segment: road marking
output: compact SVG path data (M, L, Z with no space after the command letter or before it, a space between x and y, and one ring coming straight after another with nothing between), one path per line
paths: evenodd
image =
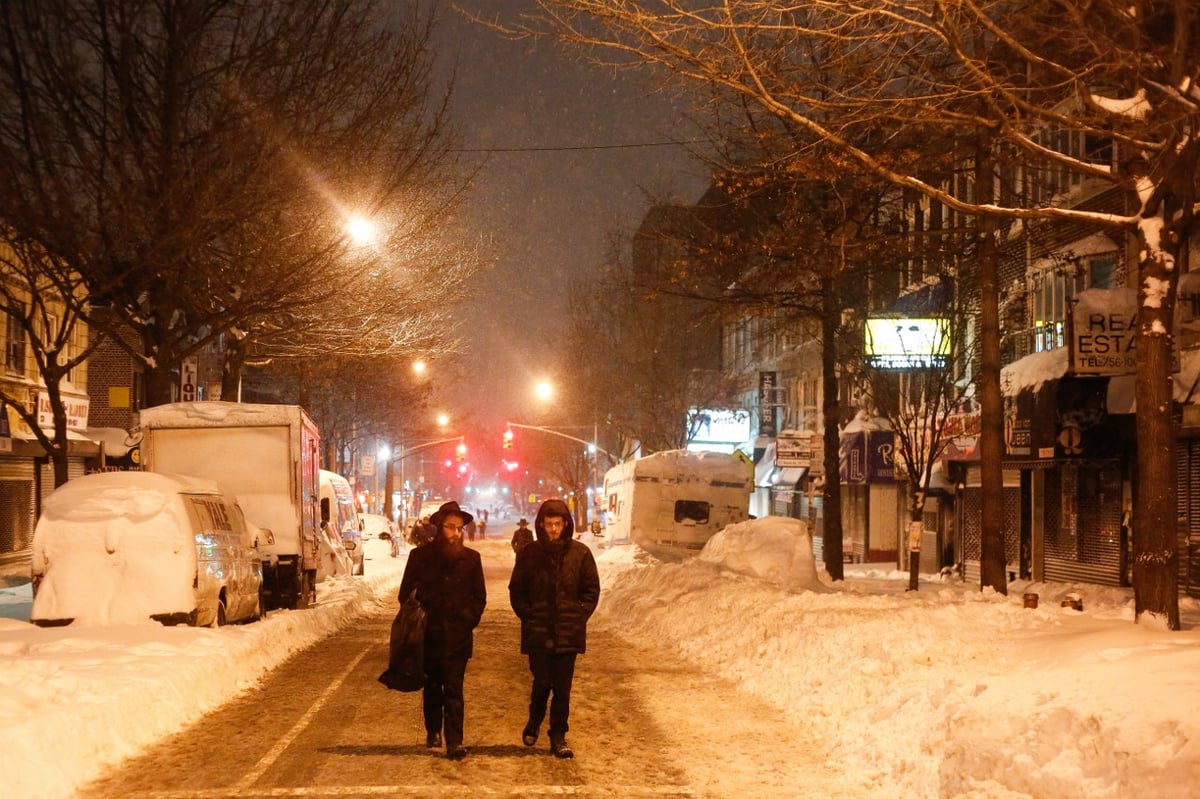
M323 707L331 696L343 683L373 647L369 646L363 649L325 690L296 723L258 762L254 768L241 779L233 789L236 793L250 788L276 761L285 750L310 723L315 716ZM272 794L245 794L268 796Z
M522 797L551 796L586 796L593 794L605 796L638 797L694 797L698 795L691 789L683 786L597 785L420 785L395 785L253 788L151 791L130 794L126 799L252 799L256 797L327 797L372 795L387 796L454 797L497 796Z

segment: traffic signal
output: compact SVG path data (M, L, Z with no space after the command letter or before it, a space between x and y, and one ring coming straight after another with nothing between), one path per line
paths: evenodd
M456 448L456 459L460 464L466 460L467 450L465 442L460 442Z
M507 427L503 435L503 449L511 449L513 446L514 434L511 427Z

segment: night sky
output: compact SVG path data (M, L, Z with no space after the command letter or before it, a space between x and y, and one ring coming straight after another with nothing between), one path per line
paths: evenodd
M454 413L472 405L478 421L502 425L507 418L517 422L528 408L533 382L545 374L565 383L569 376L556 371L558 338L565 325L567 287L572 274L596 269L606 261L614 232L629 237L655 197L693 203L705 188L704 167L684 146L613 147L619 145L692 140L697 134L684 102L658 90L655 76L584 64L574 54L549 41L512 41L488 28L470 23L448 7L443 11L437 41L441 63L459 60L452 111L465 149L494 150L488 154L463 154L468 159L486 159L463 215L470 239L488 241L496 266L478 280L476 296L462 308L469 385L437 399ZM468 0L483 16L502 18L529 4L524 0Z

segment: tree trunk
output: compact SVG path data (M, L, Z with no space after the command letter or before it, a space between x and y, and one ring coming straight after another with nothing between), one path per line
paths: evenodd
M1001 364L999 318L998 255L994 219L985 215L977 218L976 256L980 298L980 344L979 397L981 409L981 427L979 444L981 477L981 548L980 589L990 587L1002 595L1007 595L1007 584L1003 505L1002 459L1004 434L1004 412L999 379ZM981 204L992 202L994 162L991 145L991 133L981 130L976 150L976 201Z
M833 277L823 277L822 282L822 400L825 480L823 510L823 557L826 570L832 580L844 579L843 551L844 537L840 488L839 425L841 415L839 402L836 339L840 324L841 304L836 296Z
M1158 216L1148 221L1177 220L1178 228L1143 223L1139 228L1140 272L1138 282L1135 397L1136 403L1137 472L1133 520L1133 585L1135 597L1135 621L1145 612L1161 617L1169 629L1179 631L1176 462L1175 458L1176 436L1172 378L1174 313L1179 269L1181 230L1186 232L1193 193L1188 185L1174 187L1181 193L1169 193L1161 202ZM1193 172L1188 171L1188 180L1176 182L1189 185Z
M61 391L60 375L47 370L45 374L45 385L51 408L54 428L53 433L53 443L48 452L53 468L55 488L67 483L69 477L69 445L67 417Z
M221 400L231 402L240 402L241 396L241 381L245 358L243 340L233 335L227 335L222 366L222 377Z
M906 537L906 544L909 561L909 579L907 591L919 591L919 581L921 546L924 529L923 524L924 516L925 492L919 488L910 486L910 520Z

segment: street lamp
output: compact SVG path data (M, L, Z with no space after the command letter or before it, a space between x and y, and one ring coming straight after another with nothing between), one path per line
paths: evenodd
M441 438L432 441L426 440L417 446L407 446L405 438L402 431L400 440L386 461L388 478L386 491L387 497L387 514L389 519L396 521L402 528L409 511L407 481L405 474L405 460L410 455L434 445L451 441L462 441L461 437ZM395 514L392 504L392 495L395 489L391 482L396 462L399 462L400 477L401 511L399 519L394 518ZM449 422L449 418L444 412L437 415L437 423L440 431L444 431Z
M598 420L593 412L592 441L587 441L559 432L547 427L515 424L510 422L509 427L516 427L536 430L576 441L585 444L592 461L592 474L591 487L585 492L584 503L590 505L593 501L596 509L600 507L599 487L599 455L602 451L611 460L616 461L612 454L598 447ZM548 403L555 395L555 386L549 379L541 379L534 385L534 395L541 403ZM585 517L582 521L586 523L589 519ZM587 514L591 513L590 506ZM566 428L571 429L571 425Z

